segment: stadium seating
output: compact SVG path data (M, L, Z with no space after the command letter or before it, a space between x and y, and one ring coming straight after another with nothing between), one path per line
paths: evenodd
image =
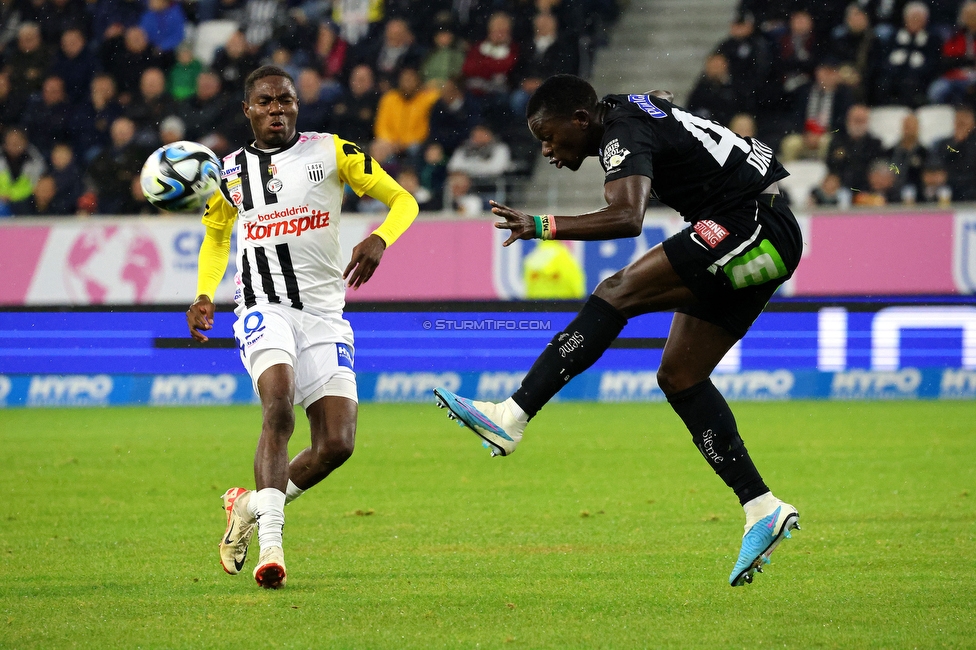
M202 22L196 26L194 37L194 55L206 66L210 66L217 50L225 44L233 33L239 29L239 24L233 20L210 20Z
M827 172L826 164L820 161L802 160L798 160L783 164L791 176L778 182L790 197L792 205L797 206L805 205L810 192L821 183Z
M893 106L880 106L870 109L869 132L883 143L885 148L890 148L896 145L901 138L904 118L912 111L909 107L892 105Z
M929 147L938 140L952 135L954 122L954 110L952 106L946 105L928 105L917 108L916 113L919 120L919 139L924 146Z

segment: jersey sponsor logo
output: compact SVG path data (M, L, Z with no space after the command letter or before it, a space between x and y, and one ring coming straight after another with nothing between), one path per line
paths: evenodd
M227 178L234 175L239 175L241 171L241 165L235 165L235 166L225 169L221 171L220 176L222 179Z
M667 114L662 110L652 103L648 95L628 95L628 100L636 105L653 118L659 119L667 117Z
M618 139L612 139L605 147L603 154L603 165L608 174L620 165L630 153L627 149L621 146Z
M241 207L243 200L243 192L239 187L232 189L228 188L230 195L231 200L236 207Z
M277 178L271 178L267 183L266 187L268 191L274 194L278 193L283 187L283 184L281 180Z
M322 212L313 210L311 215L287 220L278 221L267 225L254 223L241 223L245 228L245 239L251 242L284 235L291 235L300 236L307 231L321 229L329 226L329 212Z
M235 177L226 181L226 185L229 190L242 186L242 181L240 177Z
M266 213L259 213L257 216L257 221L261 222L268 221L273 221L289 217L311 213L310 209L308 205L301 205L299 206L295 206L281 210L276 210Z
M724 227L711 220L702 220L695 223L693 227L695 231L700 237L709 247L714 249L717 245L727 237L729 233Z
M353 371L354 366L352 350L345 344L336 344L337 354L337 362L340 367L346 367Z
M319 183L323 181L325 177L325 169L324 162L318 161L306 164L307 177L311 183Z

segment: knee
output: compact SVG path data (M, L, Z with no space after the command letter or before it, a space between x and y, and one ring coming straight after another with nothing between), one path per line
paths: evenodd
M341 465L349 459L353 453L355 445L355 426L344 427L338 432L324 438L321 442L314 445L313 450L315 461L320 467L326 467L335 468Z
M658 384L665 396L669 397L687 389L702 381L702 378L693 375L688 372L681 369L672 364L663 361L657 372L657 378Z

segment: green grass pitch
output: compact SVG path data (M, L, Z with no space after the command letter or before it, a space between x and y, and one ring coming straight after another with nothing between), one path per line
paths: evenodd
M747 587L731 589L726 581L737 553L744 520L736 500L702 460L676 416L663 404L552 404L534 421L516 455L491 460L476 438L431 405L363 404L356 453L342 469L288 508L284 542L290 582L281 592L263 591L251 579L256 547L243 574L232 578L220 570L215 547L225 525L219 497L231 485L252 486L251 466L260 417L257 407L0 410L0 563L0 647L19 648L845 648L976 647L976 404L969 402L794 402L734 404L742 435L769 486L800 509L802 529L778 548L771 565ZM300 418L292 450L307 441L307 424Z

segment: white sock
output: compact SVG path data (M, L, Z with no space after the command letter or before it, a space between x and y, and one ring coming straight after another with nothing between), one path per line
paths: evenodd
M284 516L285 494L274 488L265 488L254 492L251 499L256 518L258 522L258 537L260 549L264 549L271 546L282 546L282 530L284 522Z
M527 423L529 419L528 416L518 404L511 397L503 402L515 418L521 425Z
M743 508L748 516L752 512L758 508L762 508L766 499L773 496L770 490L765 493L750 500L743 504Z
M289 478L288 482L285 495L285 500L284 504L287 505L302 495L306 491L299 488Z

